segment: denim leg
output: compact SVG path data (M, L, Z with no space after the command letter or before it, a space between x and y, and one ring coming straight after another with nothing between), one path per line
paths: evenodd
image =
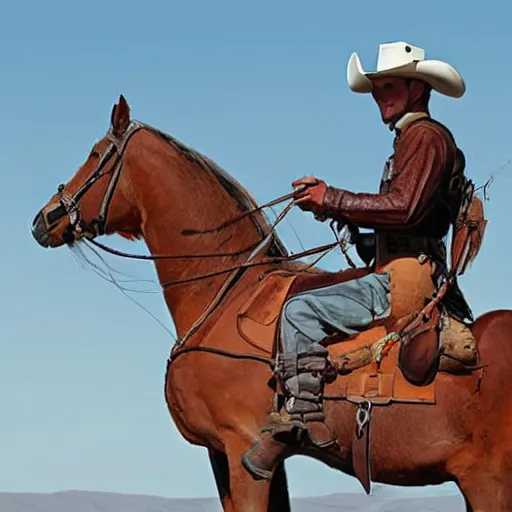
M320 348L319 342L327 335L326 328L350 335L360 332L366 328L375 320L387 317L390 313L391 308L390 287L390 277L388 273L370 274L360 278L301 293L288 300L284 307L281 322L281 326L283 349L285 353L300 353L313 351Z

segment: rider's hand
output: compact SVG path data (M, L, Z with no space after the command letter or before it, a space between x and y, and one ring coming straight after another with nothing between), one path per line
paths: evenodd
M304 177L297 180L292 183L292 188L299 188L294 196L294 204L298 205L303 210L315 213L321 213L324 209L323 203L327 187L325 182L312 176Z

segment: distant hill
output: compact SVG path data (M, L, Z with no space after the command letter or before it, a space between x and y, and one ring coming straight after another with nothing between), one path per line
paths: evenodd
M80 491L65 491L49 494L27 493L0 493L0 512L222 512L217 499L170 499L152 496ZM465 512L465 506L461 497L453 495L444 495L437 497L399 497L392 491L384 490L371 495L342 493L312 498L294 498L292 506L293 512L337 512Z

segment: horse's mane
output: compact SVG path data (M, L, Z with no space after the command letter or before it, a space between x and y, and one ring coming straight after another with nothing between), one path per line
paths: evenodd
M237 180L215 162L208 157L195 150L168 134L146 124L139 122L145 128L162 138L174 148L178 152L196 165L208 172L211 172L226 191L237 203L243 212L249 211L259 206L256 200ZM267 252L269 255L282 256L287 256L288 252L284 244L277 234L273 233L273 242ZM265 214L261 212L262 221L255 215L249 216L263 238L271 232L271 227Z

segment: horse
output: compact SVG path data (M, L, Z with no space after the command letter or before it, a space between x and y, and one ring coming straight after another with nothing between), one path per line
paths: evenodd
M153 261L179 339L168 360L164 386L169 413L184 439L207 449L223 510L234 512L286 511L291 509L284 460L302 451L300 443L278 460L267 478L256 478L241 462L259 437L260 429L277 403L273 374L274 334L280 307L299 278L310 285L349 277L359 269L331 272L293 260L253 197L240 183L210 159L160 130L132 119L129 105L122 95L112 109L109 130L93 146L85 162L67 184L63 184L34 217L31 234L42 247L53 248L80 243L99 243L98 236L116 234L131 240L143 240L149 249L148 259ZM503 309L482 314L469 327L478 348L480 369L463 373L437 371L428 386L416 387L404 380L397 364L396 344L387 354L388 374L405 383L382 395L363 395L389 398L383 403L373 402L371 436L365 436L372 454L366 460L372 481L401 486L434 485L455 481L469 511L490 512L512 510L512 373L509 366L512 361L512 311ZM329 384L332 397L326 404L326 419L337 438L333 446L302 452L361 480L358 437L353 434L364 427L360 404L372 405L371 397L356 405L348 395L363 397L357 381L346 381L350 374ZM397 400L401 388L411 399Z

